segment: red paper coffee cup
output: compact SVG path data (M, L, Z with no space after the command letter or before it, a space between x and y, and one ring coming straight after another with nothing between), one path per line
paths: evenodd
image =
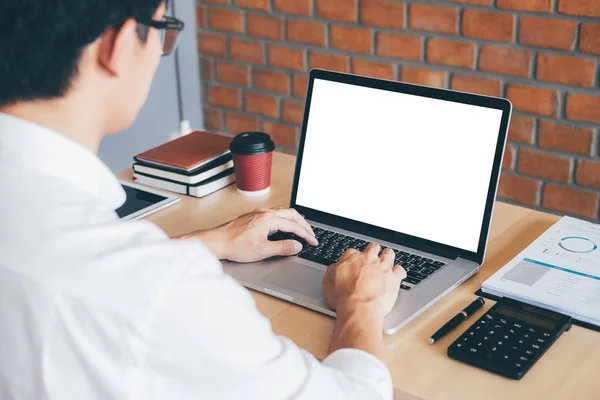
M272 164L273 152L275 145L268 134L260 132L246 132L236 136L232 141L230 147L233 157L236 181L239 193L246 196L261 196L267 194L270 189Z

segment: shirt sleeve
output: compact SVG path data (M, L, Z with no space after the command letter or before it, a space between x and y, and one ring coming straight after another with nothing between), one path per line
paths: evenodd
M184 266L162 296L149 329L148 336L144 398L153 399L175 398L180 399L238 399L242 398L271 399L392 399L393 393L391 377L387 367L376 357L357 349L341 349L331 354L321 363L309 353L298 348L291 340L274 335L269 320L260 314L251 295L232 278L224 273L218 261L206 249L193 266Z

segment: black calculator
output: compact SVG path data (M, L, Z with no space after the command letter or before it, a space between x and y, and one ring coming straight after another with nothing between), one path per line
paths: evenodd
M506 298L502 298L484 315L476 322L448 348L448 356L466 363L515 380L520 380L526 373L563 332L571 328L571 317Z

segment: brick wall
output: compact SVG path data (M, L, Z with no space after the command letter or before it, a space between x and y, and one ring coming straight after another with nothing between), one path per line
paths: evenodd
M414 83L507 97L515 107L499 191L500 198L526 206L598 220L600 192L600 164L598 142L600 119L600 0L199 0L197 10L198 38L204 89L204 110L207 129L231 135L246 130L262 129L273 136L280 149L294 153L301 121L308 71L312 68L322 68Z

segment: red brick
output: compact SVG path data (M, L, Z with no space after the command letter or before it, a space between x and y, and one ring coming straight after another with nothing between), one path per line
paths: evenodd
M500 179L498 190L498 197L501 198L529 205L536 205L538 201L538 193L541 183L539 180L532 179L506 173L503 173Z
M222 113L220 110L205 108L203 109L204 119L204 125L207 130L215 132L221 131L223 126L222 123Z
M593 86L595 71L595 63L592 59L588 59L574 56L568 56L549 54L542 54L538 54L537 78L541 80L559 83L569 85L589 87Z
M200 62L201 74L203 80L205 81L209 81L213 79L213 72L212 61L209 59L205 58L201 58Z
M277 118L279 113L279 102L277 98L270 96L264 95L249 91L246 91L245 96L245 110L248 112L262 115L273 118Z
M415 68L411 67L403 66L401 72L401 81L404 82L427 86L437 87L444 88L446 84L447 73L442 71L425 69Z
M279 67L299 71L304 71L304 50L294 49L286 47L273 45L268 45L267 51L269 64Z
M377 78L390 80L394 79L394 65L387 63L375 62L359 59L354 58L352 61L352 72L355 74Z
M580 50L583 52L598 55L600 55L600 24L588 24L584 23L581 25L580 38Z
M590 156L592 152L592 144L594 132L592 129L580 128L548 121L540 121L539 126L538 146L545 148L573 153Z
M457 27L458 23L458 12L456 8L452 7L433 6L420 4L410 4L410 10L409 25L411 29L438 32L452 34L458 33Z
M232 32L243 33L244 29L244 16L243 12L223 9L211 8L208 11L208 24L212 29Z
M506 170L510 170L513 169L513 164L515 148L511 145L507 145L505 149L504 157L502 163L502 169Z
M249 13L247 17L247 30L249 35L272 40L280 40L283 38L282 27L283 23L281 17L276 17L259 14Z
M573 93L567 95L566 108L566 116L570 119L591 122L600 124L600 97L581 94L571 94Z
M340 26L331 26L331 47L337 49L355 52L370 53L373 51L372 44L372 32L370 29Z
M515 22L515 17L511 14L504 14L468 9L463 11L462 20L462 32L464 36L480 39L507 42L512 42Z
M249 41L237 38L230 38L229 45L230 55L232 59L240 61L245 62L260 64L264 64L263 49L263 45L261 42L257 42Z
M534 142L534 129L535 121L533 117L529 117L516 115L512 115L510 126L508 134L508 140L514 142L533 144Z
M597 219L598 198L598 194L584 191L573 188L565 187L549 184L544 186L542 207L554 210L581 216L586 218L593 219Z
M235 64L220 60L216 64L216 69L217 79L223 82L235 84L243 86L249 86L249 68L246 66L239 66Z
M288 94L289 92L290 80L288 75L284 73L276 71L269 71L265 70L255 69L253 71L253 87L257 89L274 92L282 94Z
M242 7L262 10L266 11L270 11L269 0L235 0L235 4L238 6Z
M475 44L443 39L430 39L427 44L427 60L431 63L441 64L469 68L473 67L475 51Z
M453 75L451 82L451 89L466 92L492 96L500 96L501 92L501 81L496 79L491 79L460 75Z
M353 22L357 21L358 7L358 0L315 0L315 6L316 14L320 17L327 20L335 20ZM297 1L295 0L287 0L290 1Z
M275 9L283 13L303 15L307 16L311 14L311 4L312 0L292 0L294 1L286 0L273 0L274 5Z
M389 28L404 29L404 4L388 0L361 0L361 23L366 25Z
M303 75L295 75L293 78L293 96L298 98L303 99L306 97L307 88L308 84L308 77L307 77Z
M208 92L208 102L212 105L235 109L239 109L241 107L241 103L240 90L235 88L226 87L220 86L214 86L209 87Z
M238 134L244 132L258 131L259 127L258 119L255 117L247 116L240 114L227 112L225 116L225 123L227 131L234 134Z
M304 111L304 103L286 100L283 100L283 106L282 119L287 122L298 124L298 125L302 123Z
M302 20L287 20L287 40L302 43L311 44L319 46L325 46L325 25L319 22Z
M493 4L493 0L448 0L448 1L456 3L466 4L483 5L491 5Z
M483 45L480 50L479 64L478 68L482 71L515 76L528 77L530 73L530 69L532 57L532 52L504 47L488 45Z
M520 26L519 43L526 45L536 46L557 49L568 50L572 49L576 40L576 31L577 23L571 21L524 16L520 18Z
M310 69L322 69L335 71L342 72L349 72L349 57L345 56L335 55L317 52L310 52Z
M496 4L498 8L505 9L517 10L521 11L544 12L552 12L552 0L497 0Z
M196 6L196 27L200 29L202 29L206 27L206 8L203 6Z
M402 34L379 32L377 35L377 52L378 56L418 61L421 59L422 38L418 36L414 36Z
M595 161L583 160L578 160L577 166L576 179L577 184L594 187L595 188L600 188L600 162Z
M560 13L588 17L600 17L600 2L597 0L559 0L558 10Z
M268 121L263 121L262 126L262 131L270 135L273 140L277 146L292 148L296 147L296 136L297 128L292 126L282 124Z
M199 50L200 54L206 55L210 55L221 58L225 57L226 51L226 40L225 36L220 35L216 34L202 33L198 33L198 42Z
M515 109L541 115L550 116L556 116L559 101L557 92L555 90L536 88L528 86L514 84L510 84L507 89L506 97L511 101Z
M544 179L562 182L568 182L570 177L571 165L571 160L567 158L562 157L541 151L532 150L524 148L521 148L519 153L518 170L525 174Z

